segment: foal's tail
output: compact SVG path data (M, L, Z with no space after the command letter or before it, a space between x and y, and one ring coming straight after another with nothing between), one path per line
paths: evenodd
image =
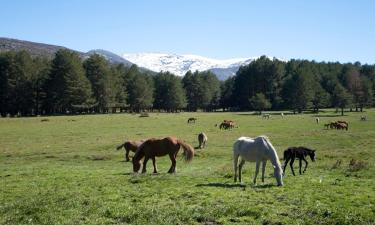
M126 143L124 143L118 146L117 147L116 149L119 150L124 147L124 144Z
M194 155L194 148L190 145L180 140L177 140L177 143L181 145L184 151L185 161L189 162L193 159Z

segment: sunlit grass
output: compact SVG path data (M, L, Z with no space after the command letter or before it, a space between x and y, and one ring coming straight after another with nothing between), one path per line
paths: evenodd
M267 120L251 113L193 113L163 114L151 113L149 118L127 114L48 117L48 121L41 122L42 118L0 118L0 224L263 224L373 224L375 211L375 182L374 178L375 142L375 110L365 111L368 121L360 121L360 113L349 113L344 117L328 117L335 114L330 110L320 114L320 124L315 124L314 114L286 115L283 119L278 115L272 115L271 119ZM246 162L242 184L233 183L232 158L232 144L240 136L255 136L267 134L281 157L284 149L290 146L306 146L317 150L317 161L309 164L306 174L298 176L298 160L294 165L297 176L293 177L288 166L283 187L276 187L271 165L267 166L265 184L251 185L255 164ZM173 135L197 147L197 133L205 131L209 139L205 150L197 150L196 156L191 163L184 163L180 155L177 165L177 174L171 175L166 173L170 166L169 157L157 158L159 175L152 175L152 163L148 163L148 174L133 176L131 163L123 161L125 153L114 148L126 139L140 139ZM349 121L349 131L325 130L323 124L329 121L340 119ZM232 130L219 130L215 125L225 119L235 120L239 127ZM365 166L356 171L350 169L349 164L352 159L364 162ZM196 124L187 124L188 117L198 117Z

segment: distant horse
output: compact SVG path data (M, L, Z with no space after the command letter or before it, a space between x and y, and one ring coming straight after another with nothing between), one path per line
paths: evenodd
M347 124L343 123L336 123L336 129L341 130L339 129L343 130L346 129L344 130L348 130L348 128Z
M280 114L283 119L284 117L284 113L282 113Z
M264 119L270 119L270 114L263 114L262 117Z
M198 138L199 146L200 149L205 147L205 145L208 139L206 134L202 132L198 134Z
M127 141L117 147L117 150L120 150L123 146L126 152L125 155L125 161L130 161L129 157L129 153L130 151L135 152L136 152L137 148L145 141L143 140L139 140L141 141Z
M277 181L278 186L283 186L282 175L282 170L280 162L277 153L275 149L269 140L267 136L259 136L255 138L245 137L241 137L234 143L233 148L234 172L234 182L238 181L237 180L237 169L239 169L238 174L239 180L241 183L241 174L242 168L246 161L256 162L256 168L255 175L253 181L256 185L256 179L259 172L259 167L261 162L263 162L262 169L262 182L264 182L264 176L266 164L267 160L270 160L274 168L274 174ZM241 157L241 160L238 167L238 158Z
M231 120L225 120L220 124L219 128L222 129L231 129L235 127L235 122Z
M325 125L324 123L324 127L327 129L329 128L331 124L330 123L326 123Z
M337 121L337 123L345 124L348 129L349 127L349 125L347 121ZM347 129L346 128L346 130L347 130Z
M366 121L367 120L366 116L361 116L360 120L362 121Z
M188 123L195 123L197 119L198 118L194 118L192 117L188 119L187 122Z
M191 161L194 155L194 151L193 147L174 137L165 137L167 138L159 139L153 138L146 141L139 147L135 154L133 158L133 171L138 172L141 166L140 160L144 157L142 173L146 173L146 165L149 159L152 159L153 163L154 171L152 172L157 173L157 170L155 157L166 156L164 155L169 155L172 164L168 172L169 173L176 173L176 158L178 152L181 146L184 151L185 161Z
M318 117L317 118L316 116L315 120L318 125L320 120Z
M303 171L304 174L307 168L308 164L308 163L305 158L307 155L310 156L311 160L314 161L315 161L315 150L313 150L303 147L290 147L284 151L284 159L285 161L283 169L283 173L285 174L285 170L287 165L290 159L290 165L293 175L295 176L293 165L295 158L298 158L299 160L299 172L301 175L302 159L305 163L305 167Z

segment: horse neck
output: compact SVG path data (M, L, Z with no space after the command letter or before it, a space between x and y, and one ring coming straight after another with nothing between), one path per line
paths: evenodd
M266 139L266 142L268 146L268 152L269 160L271 161L272 165L279 169L281 169L281 164L276 151L272 144Z
M144 154L144 152L143 148L139 148L136 152L133 158L134 158L135 161L139 161L143 158Z

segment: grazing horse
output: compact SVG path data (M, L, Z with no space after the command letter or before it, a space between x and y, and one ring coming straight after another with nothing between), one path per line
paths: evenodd
M343 129L348 130L348 128L347 124L343 123L336 123L336 129L341 130L339 129L345 130Z
M153 160L154 173L157 173L157 170L155 157L166 156L164 155L169 155L172 164L168 172L169 173L176 173L176 158L178 152L181 146L184 151L185 161L191 161L194 155L194 151L193 147L174 137L167 137L160 139L152 138L145 141L138 149L135 154L133 158L133 171L138 172L141 166L140 160L144 157L142 173L146 173L146 165L148 160L151 159Z
M117 147L117 150L120 150L123 146L126 152L125 155L125 161L130 161L129 157L129 153L130 151L135 152L136 152L136 151L140 145L145 141L143 140L139 140L141 141L127 141Z
M284 117L284 113L282 113L280 114L283 119Z
M320 120L318 117L317 118L316 116L315 120L318 125Z
M231 120L225 120L220 124L219 128L222 129L231 129L235 127L235 122Z
M198 138L199 146L200 149L205 147L205 145L208 139L206 134L202 132L198 134Z
M301 174L302 159L305 163L305 167L303 171L304 174L307 168L308 164L308 163L305 158L307 155L310 156L311 160L314 161L315 161L315 150L313 150L303 147L290 147L284 151L284 159L285 161L283 169L283 173L285 174L285 170L287 165L290 159L290 165L293 175L295 176L293 165L295 158L298 158L299 160L299 173Z
M188 123L195 123L197 119L198 118L194 118L192 117L188 119L187 122Z
M263 114L262 117L262 119L266 119L264 118L270 119L270 114Z
M366 116L361 116L360 120L362 121L366 121L367 120Z
M275 149L269 140L267 136L259 136L255 138L245 137L241 137L234 143L233 148L234 172L234 182L238 181L237 180L237 169L239 170L238 173L239 180L241 183L241 174L242 168L246 161L256 162L256 168L255 175L253 181L256 185L256 179L259 172L259 167L261 162L263 163L262 168L262 182L264 182L264 176L266 164L267 160L270 160L274 168L274 174L277 181L278 186L283 186L282 175L282 170L280 162L277 153ZM241 157L241 160L238 166L238 158Z
M337 123L345 124L348 129L349 125L347 121L337 121ZM346 128L346 130L347 130L347 129Z

